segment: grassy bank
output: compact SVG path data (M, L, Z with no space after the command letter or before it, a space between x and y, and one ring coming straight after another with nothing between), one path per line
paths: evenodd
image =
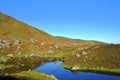
M81 71L86 72L92 72L105 74L116 75L120 76L120 69L112 69L100 67L96 68L91 67L87 66L84 66L78 65L79 69L77 70L72 70L73 72L77 72ZM74 67L75 66L67 65L63 63L61 66L67 69L71 70L73 66Z
M11 75L6 75L0 74L0 80L57 80L54 76L50 75L47 75L43 73L40 73L32 71L23 71L19 73L9 74Z
M23 72L11 74L11 76L15 76L16 78L28 80L57 80L54 76L50 75L46 75L46 74L32 71L21 71Z
M8 80L57 80L54 76L50 75L46 75L46 74L33 71L30 70L32 70L39 66L41 64L46 62L59 60L59 58L55 57L26 57L28 58L24 57L14 57L16 58L12 58L10 59L5 61L5 63L1 62L0 67L2 75L1 73L0 76L0 80L2 79L2 80L6 79L5 80L7 79Z
M90 71L94 72L103 73L115 75L120 75L120 45L108 44L110 45L105 45L92 47L86 50L84 50L76 52L71 53L65 56L65 57L64 61L62 65L63 67L68 69L72 69L72 67L77 66L79 70L84 71Z

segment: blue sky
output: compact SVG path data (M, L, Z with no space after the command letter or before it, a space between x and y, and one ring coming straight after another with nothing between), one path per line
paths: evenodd
M52 35L57 36L63 36L73 38L89 40L95 40L107 42L112 43L120 43L120 0L1 0L0 3L0 12L4 13L15 18L28 24L36 27Z

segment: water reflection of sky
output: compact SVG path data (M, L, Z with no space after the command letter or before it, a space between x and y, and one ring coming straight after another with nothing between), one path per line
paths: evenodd
M69 70L63 68L59 65L63 62L59 61L57 62L49 62L42 65L35 69L35 71L39 72L43 72L50 75L54 75L58 80L120 80L120 76L113 76L109 75L99 74L87 72L79 72L75 74L73 73Z

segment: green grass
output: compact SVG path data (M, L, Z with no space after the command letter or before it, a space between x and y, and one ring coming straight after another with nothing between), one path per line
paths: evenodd
M21 71L23 72L12 74L10 75L13 76L19 79L32 80L58 80L54 77L49 75L46 75L46 74L33 71Z
M116 75L120 75L120 69L112 69L101 67L93 68L95 67L87 66L77 65L79 68L80 69L76 71L81 71L90 72L88 71L92 72L99 73L107 74ZM70 69L70 71L73 66L71 65L69 65L62 63L61 66L67 69Z
M9 68L10 68L14 65L8 65L0 64L0 69L3 70Z
M62 65L65 69L66 68L71 69L71 67L76 66L77 66L81 69L79 70L86 71L100 72L103 73L112 74L112 72L114 76L114 74L118 75L119 74L120 76L120 45L118 44L112 45L114 44L111 44L107 45L102 45L97 48L93 49L91 48L83 51L87 52L87 55L83 55L82 56L81 51L78 51L73 54L74 53L69 53L69 54L64 56L65 58L65 60ZM75 57L75 54L79 54L81 56L79 57Z

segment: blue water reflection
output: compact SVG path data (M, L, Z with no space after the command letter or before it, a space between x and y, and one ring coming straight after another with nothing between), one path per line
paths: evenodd
M79 72L75 74L73 73L69 70L65 69L60 66L62 62L60 61L56 62L49 62L39 66L39 67L34 70L38 72L43 72L50 75L54 75L58 80L120 80L120 76L114 76L102 74L98 74L89 72Z

